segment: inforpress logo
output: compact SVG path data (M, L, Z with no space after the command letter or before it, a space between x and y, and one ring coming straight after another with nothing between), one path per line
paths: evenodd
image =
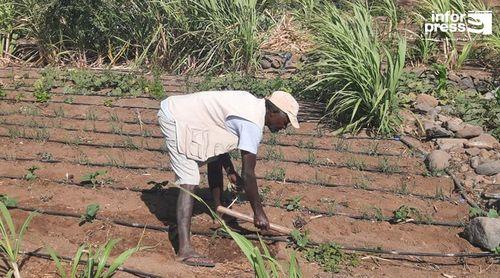
M445 32L463 32L487 35L492 35L492 25L493 17L491 11L470 11L465 14L459 14L448 11L445 13L438 13L432 12L431 21L424 24L424 29L425 33L430 33L438 31Z

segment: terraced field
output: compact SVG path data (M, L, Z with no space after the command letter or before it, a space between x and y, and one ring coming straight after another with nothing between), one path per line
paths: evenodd
M31 209L42 211L34 220L26 236L25 250L30 252L49 245L62 255L71 256L82 242L101 244L112 238L122 238L116 252L132 247L142 238L142 243L155 248L140 252L127 261L126 266L162 277L253 277L252 269L233 241L213 234L217 227L201 205L196 206L193 221L194 244L202 253L211 255L218 264L213 269L193 268L177 262L168 234L168 228L175 219L175 203L178 190L170 186L174 179L156 118L159 101L145 95L131 98L110 97L104 92L95 92L89 95L69 95L60 88L53 88L53 98L47 103L36 103L32 95L34 81L40 76L37 69L1 69L0 76L7 95L0 100L0 193L19 200L18 207L11 210L17 220L25 218ZM366 137L336 137L316 128L316 112L313 105L304 103L299 119L304 121L301 129L276 136L266 133L259 150L257 169L258 182L270 221L290 227L300 218L306 223L302 230L309 230L312 239L317 242L335 241L352 251L364 248L374 251L387 250L430 253L481 252L459 236L468 217L468 205L454 191L453 179L428 175L420 157L397 139L373 139ZM500 267L484 258L462 258L373 254L361 251L359 266L345 266L340 274L344 276L359 276L422 277L448 275L459 276L479 275L492 277L499 273ZM22 266L24 277L51 277L55 275L53 262L41 258L26 257ZM89 203L101 204L98 220L80 226L78 217ZM415 208L420 216L396 224L392 213L404 205ZM286 259L290 250L279 236L269 240L272 253L279 259ZM329 277L333 274L323 272L320 267L301 258L301 266L306 277ZM168 95L183 93L186 89L181 78L164 79ZM81 183L83 176L101 170L108 171L95 186ZM36 181L28 181L24 177L31 166L38 166ZM235 210L251 213L250 206L244 201L233 206ZM206 177L197 193L209 199ZM239 231L251 235L256 231L251 225L241 224ZM297 199L294 209L286 208L293 198ZM121 271L116 277L133 277ZM241 165L235 156L236 165Z

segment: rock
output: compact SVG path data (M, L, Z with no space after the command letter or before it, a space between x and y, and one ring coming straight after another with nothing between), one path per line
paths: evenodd
M490 156L490 152L489 152L485 149L481 149L479 153L479 155L481 158L488 159Z
M498 148L499 144L497 140L492 136L490 134L484 133L476 137L475 137L471 139L465 144L467 148L472 148L476 147L482 149L493 149Z
M445 115L439 114L438 113L437 118L438 120L444 123L452 119L451 118L451 117Z
M465 77L463 77L459 82L459 86L463 89L475 89L475 86L473 81L471 77L469 76Z
M483 131L482 127L468 124L465 124L462 128L456 131L455 135L459 138L467 138L467 139L479 136L480 135L484 132Z
M436 171L443 170L449 167L449 161L451 157L449 154L444 151L440 150L435 150L428 154L428 155L425 160L425 162L427 166L430 171Z
M495 248L500 245L500 218L476 217L470 221L470 222L466 227L464 232L465 236L470 243L476 246L480 247L484 249L491 250Z
M469 166L467 164L463 164L460 169L460 172L463 173L467 172L469 170Z
M492 100L496 98L495 94L494 94L492 90L491 92L489 92L483 95L482 98L486 100Z
M438 109L434 108L430 109L427 113L427 117L432 120L435 121L437 117L439 112L438 113Z
M479 155L480 151L480 149L478 148L469 148L471 149L466 149L465 151L468 155L472 156L476 156Z
M467 141L466 139L445 138L440 138L435 140L440 150L449 150L453 148L462 148Z
M424 127L427 138L436 138L447 137L451 137L453 136L453 132L449 131L434 123L429 121L425 121L427 122L424 122Z
M415 104L414 107L416 111L417 109L417 112L424 113L429 113L433 108L434 107L427 105L429 104L421 103L419 104Z
M281 68L281 61L280 63L279 59L275 58L276 59L272 59L271 64L272 68L278 69Z
M499 173L495 175L493 179L493 183L497 185L500 185L500 173ZM499 191L500 193L500 188Z
M267 69L271 68L271 62L269 60L265 59L261 59L260 61L260 65L262 69Z
M489 199L500 199L500 184L496 184L491 186L483 192L483 197Z
M475 172L478 174L483 175L489 175L487 176L495 175L499 173L500 173L500 160L495 160L497 161L494 161L483 163L479 165L475 168Z
M470 164L471 168L475 169L476 168L478 167L480 162L480 158L476 156L474 158L473 156L470 160Z
M418 94L416 100L416 104L425 104L433 108L437 106L438 106L439 103L437 99L430 95L426 94Z
M456 132L462 128L463 121L459 118L454 117L444 123L445 128L446 128L451 131Z

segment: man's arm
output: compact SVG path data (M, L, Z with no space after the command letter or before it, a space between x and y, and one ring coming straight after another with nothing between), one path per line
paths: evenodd
M240 191L244 186L243 181L240 175L235 170L229 154L225 153L226 154L219 155L219 161L221 162L222 166L224 169L228 178L232 184L236 185L238 191Z
M244 186L245 191L254 213L254 225L258 228L264 230L269 230L269 222L261 204L260 197L258 191L255 173L256 155L252 153L243 150L241 151L242 161L242 178Z

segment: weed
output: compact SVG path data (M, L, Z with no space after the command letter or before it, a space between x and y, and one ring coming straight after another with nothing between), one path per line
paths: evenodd
M24 115L35 116L41 115L40 114L41 110L37 107L33 105L28 105L30 106L22 106L20 109L20 113Z
M356 188L364 189L365 190L370 188L370 183L371 185L369 178L364 175L363 176L359 178L355 185Z
M307 249L305 252L305 257L308 261L313 262L317 262L325 271L330 272L335 272L335 273L340 271L340 265L343 263L347 263L353 266L359 265L359 258L354 254L348 254L343 252L340 245L333 243L321 243L319 246L312 248Z
M284 181L286 176L286 173L284 168L278 167L279 168L274 168L270 171L266 172L265 177L266 180L275 181Z
M19 231L20 232L16 231L16 226L15 226L11 215L6 206L3 202L0 202L0 210L1 214L0 221L0 248L9 266L9 268L6 274L6 277L11 277L12 275L17 278L21 277L19 272L18 261L18 257L22 247L23 239L25 233L32 219L36 214L31 212L22 225Z
M25 99L25 97L26 97L24 93L20 92L22 93L18 93L15 98L16 102L19 102Z
M268 186L264 186L266 187L259 188L259 194L261 202L266 202L271 191L271 188Z
M54 250L50 248L48 250L51 257L54 261L60 277L65 278L85 277L86 278L108 278L113 276L123 265L128 258L137 252L147 248L140 248L140 241L137 246L129 249L119 254L106 270L106 265L115 245L120 241L116 239L108 240L105 245L100 247L96 251L91 247L84 244L77 249L70 266L71 271L69 277L67 274L66 269L62 264L58 256ZM84 265L83 270L78 272L78 265Z
M383 158L379 160L378 170L383 173L397 173L400 171L398 166L396 165L391 165L387 157L383 157Z
M300 202L303 197L304 196L297 196L286 200L285 207L287 211L295 211L300 209L301 207Z
M363 211L363 216L368 219L374 219L377 221L383 221L386 219L383 214L381 208L374 206L370 206L364 213Z
M0 97L3 98L7 96L7 94L4 89L2 84L0 84Z
M350 157L347 161L345 165L349 168L354 170L358 170L361 171L366 169L366 165L365 165L364 161L361 160L354 157Z
M86 209L85 213L81 215L79 224L80 226L84 224L85 223L92 223L95 219L100 208L101 207L97 204L89 204L86 208Z
M267 160L276 160L274 161L283 160L284 158L284 156L281 150L281 149L278 148L277 151L275 147L267 147L265 151L264 158Z
M82 176L81 180L81 184L93 184L91 185L95 188L97 185L102 184L105 182L100 178L103 176L107 174L107 170L97 170L99 171L92 172Z
M53 80L42 77L42 78L38 79L34 84L34 88L33 97L34 95L36 101L39 102L46 102L50 100L52 95L50 91L53 85Z
M13 207L17 206L17 200L9 197L9 196L2 194L0 194L0 203L4 204L7 207Z
M334 144L334 150L338 152L346 152L350 150L350 144L348 141L348 140L341 138L337 139L334 140L336 140Z
M74 98L72 97L67 97L62 101L67 104L72 104L74 102Z
M43 129L38 129L35 131L35 135L34 139L39 142L44 142L50 138L50 134L46 128L41 128Z
M142 134L143 137L150 138L152 137L152 132L148 130L144 130Z
M48 152L44 152L42 153L38 153L39 156L40 154L41 161L49 162L54 160L54 156L50 153Z
M379 144L379 142L375 142L375 143L370 144L367 150L368 155L373 156L377 154L378 152L380 142Z
M409 207L405 205L403 205L393 212L393 221L397 223L409 220L414 220L428 223L432 222L432 219L428 216L421 213L418 209L413 207Z
M119 122L120 120L118 114L115 113L117 112L113 113L110 115L110 120L114 122Z
M59 118L63 118L65 116L65 112L62 106L57 107L59 108L53 110L54 114L55 117Z
M483 216L491 218L498 218L500 215L500 211L498 211L492 208L487 212L484 210L478 207L470 207L469 210L469 216L472 218L477 217L481 217Z
M26 137L26 133L24 129L21 130L16 128L11 127L7 127L9 136L11 139L24 138Z
M308 151L307 158L302 161L310 165L314 165L318 164L318 162L315 154L314 151L309 149Z
M85 114L85 119L87 120L94 121L98 118L97 117L95 113L95 110L93 108L89 108Z
M495 248L491 250L492 253L496 255L500 255L500 245Z
M103 105L107 107L112 107L113 105L113 100L111 99L106 99L105 101L104 99Z
M298 230L294 229L296 230L293 230L291 234L290 234L294 244L295 244L296 249L297 249L300 251L306 250L307 247L310 241L309 236L309 231L306 230L304 233L302 233Z
M132 138L127 136L123 141L122 145L126 148L130 150L138 150L141 148L135 144Z
M40 169L39 167L35 166L31 166L31 167L27 169L27 173L25 174L24 179L30 181L36 180L38 177L35 172L36 170Z
M117 125L116 125L112 123L111 124L111 131L112 133L121 135L123 132L123 126L121 124Z

